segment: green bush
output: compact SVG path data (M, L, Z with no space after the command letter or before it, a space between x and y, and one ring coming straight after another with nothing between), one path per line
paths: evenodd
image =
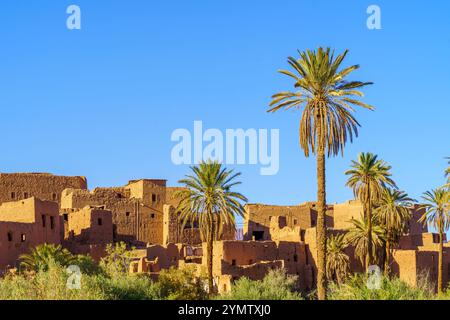
M263 280L254 281L244 277L236 281L231 288L231 292L222 295L218 297L219 299L230 300L298 300L302 299L301 295L295 291L295 285L297 280L296 276L287 275L284 269L278 270L270 270Z
M355 274L347 280L344 284L340 285L333 283L329 286L328 298L331 300L427 300L435 298L433 286L425 278L420 281L418 286L414 288L410 286L396 277L390 278L382 276L379 289L369 289L367 285L368 277L364 274Z
M206 289L206 281L204 277L199 277L195 276L195 270L192 268L177 269L172 267L171 269L161 271L157 281L152 289L158 299L173 300L204 300L208 298L208 293Z

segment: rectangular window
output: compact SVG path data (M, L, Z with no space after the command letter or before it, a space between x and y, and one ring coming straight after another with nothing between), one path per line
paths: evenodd
M25 242L26 240L26 234L21 234L21 242Z
M297 219L294 219L294 226L298 225L297 224Z
M156 194L152 194L152 202L156 202Z
M56 201L57 199L57 194L55 193L53 193L52 196L53 201Z
M101 226L102 226L102 219L100 218L98 218L98 225Z
M28 197L28 193L26 192L24 192L24 199L27 199Z
M54 218L52 215L50 218L50 228L53 229L54 229Z
M66 213L63 214L64 220L65 221L67 222L68 220L68 214Z
M154 218L155 216L156 215L152 213L151 216L151 218Z
M45 229L46 225L46 216L44 215L41 216L42 220L42 225Z
M11 192L11 199L15 199L15 192Z
M232 266L236 266L236 260L234 259L232 259L232 263L231 264Z
M13 236L12 232L8 232L7 234L7 238L9 242L12 242L13 240Z

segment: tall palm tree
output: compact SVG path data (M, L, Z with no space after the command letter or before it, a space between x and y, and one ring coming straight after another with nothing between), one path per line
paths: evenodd
M384 189L380 199L377 203L377 206L374 211L374 217L378 224L384 228L386 233L385 238L386 243L385 248L385 252L384 271L387 276L389 271L391 252L393 243L397 243L400 237L406 230L407 224L411 217L410 207L411 207L414 200L408 197L408 196L405 192L389 188Z
M306 157L312 153L316 155L317 167L317 205L318 209L317 232L317 266L318 270L317 279L318 299L326 299L327 284L326 279L326 226L325 222L326 212L325 155L332 156L342 153L348 140L352 141L354 136L358 135L359 124L353 115L355 105L372 110L375 108L359 100L364 94L358 89L373 83L346 80L347 76L359 68L359 64L344 68L340 67L349 50L336 56L330 49L320 48L316 51L308 50L304 52L299 52L300 58L288 57L288 64L292 67L292 71L280 70L279 72L293 79L294 91L285 91L273 95L268 112L275 112L281 109L287 110L294 108L303 108L300 122L299 135L300 145Z
M202 162L197 166L191 167L193 175L187 175L185 179L180 180L179 183L183 184L186 188L178 191L173 195L180 199L178 210L180 214L179 218L182 224L181 231L187 223L197 222L201 233L202 240L206 242L206 252L208 275L208 285L210 294L214 292L213 275L213 242L219 238L223 231L223 226L231 227L235 229L235 215L243 216L244 212L244 208L241 202L246 202L248 199L241 194L231 190L241 182L235 180L241 173L233 173L233 170L228 170L218 162L214 161Z
M367 251L368 256L366 260L366 271L373 262L372 238L371 240L372 234L371 230L372 226L372 211L373 203L380 199L385 188L389 186L397 188L395 182L390 178L391 174L390 171L391 167L372 153L360 153L357 161L352 160L351 169L344 173L349 176L346 186L352 187L355 197L361 201L364 207L364 217L366 218L368 230L367 234L368 238L367 243L368 246Z
M351 219L350 222L354 225L351 227L346 235L347 242L353 246L355 250L355 256L358 257L362 265L367 265L367 260L369 256L370 256L374 257L374 261L378 261L377 252L382 245L385 238L385 233L382 227L376 224L375 220L372 216L372 223L370 224L368 223L367 218L361 217L361 220ZM371 245L368 245L367 241L371 241ZM372 251L370 255L369 255L368 250Z
M348 245L345 238L345 234L340 234L332 236L327 239L327 267L326 272L328 280L335 280L339 284L343 283L347 277L350 265L349 256L344 252Z
M438 270L438 292L441 293L443 286L443 240L444 234L448 229L450 225L450 218L448 206L449 196L449 191L442 188L441 188L425 192L422 198L426 203L422 205L425 208L425 212L419 220L419 222L428 223L435 227L439 234L439 247Z
M66 249L64 249L61 245L49 244L43 244L37 246L31 250L30 254L24 254L19 257L20 262L21 260L20 266L26 270L38 272L39 271L46 271L52 261L64 267L69 265L77 259Z

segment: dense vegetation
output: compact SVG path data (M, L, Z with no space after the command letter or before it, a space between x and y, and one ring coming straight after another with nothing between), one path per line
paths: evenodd
M229 293L208 295L208 276L196 276L194 268L162 270L157 281L152 281L149 276L129 274L124 264L132 257L123 244L108 247L108 254L98 265L88 256L71 256L57 247L43 246L37 247L30 256L23 256L23 268L15 273L9 273L0 279L0 300L101 300L197 300L212 299L235 300L292 300L315 299L315 292L305 295L300 294L296 289L297 277L286 274L284 270L271 270L264 279L257 281L241 278L234 283ZM382 276L379 288L374 289L367 285L368 279L366 275L358 274L329 283L328 298L336 300L405 300L450 299L450 290L436 296L434 288L424 275L416 288L411 287L397 278ZM75 264L81 268L80 288L70 288L72 274L68 269L68 263ZM41 251L52 254L44 255ZM61 259L62 254L66 259Z

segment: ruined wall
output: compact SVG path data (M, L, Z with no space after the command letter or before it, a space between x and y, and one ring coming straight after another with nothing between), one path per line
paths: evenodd
M133 180L128 183L128 185L124 187L130 191L130 197L138 199L146 206L153 208L162 212L163 206L166 199L166 180L154 179L142 179L140 180Z
M363 207L360 201L356 200L350 200L343 203L333 205L334 209L334 228L344 230L354 227L350 222L351 219L355 219L358 220L363 217Z
M104 206L104 209L112 211L113 231L114 241L124 241L129 243L136 242L155 244L159 244L163 243L163 218L162 203L160 206L157 200L154 204L156 207L149 206L143 203L141 198L132 197L131 189L124 187L120 188L97 188L90 192L86 190L76 190L70 189L66 190L62 193L61 206L64 214L64 208L68 211L72 209L80 209L88 205L93 206ZM134 195L139 195L135 187ZM141 185L137 181L136 186ZM145 194L149 193L146 190ZM158 209L161 205L161 210Z
M78 244L107 244L113 242L113 232L112 215L111 211L98 209L87 206L79 211L69 213L66 221L67 227L67 232L65 235L65 240L77 243Z
M297 206L281 206L257 204L249 204L245 206L244 236L244 240L272 240L270 233L270 222L272 217L276 216L285 218L286 227L293 228L299 227L302 231L317 225L317 215L316 204L312 202L308 202ZM328 207L327 212L326 223L328 227L333 227L333 207Z
M0 268L3 269L9 266L17 266L17 260L21 254L28 253L33 248L42 243L61 243L61 238L59 212L58 203L47 201L42 201L35 198L27 198L29 199L7 203L0 205Z
M285 268L287 273L298 276L298 286L302 289L308 289L312 287L312 282L309 276L306 255L306 249L304 244L293 242L279 241L281 242L267 241L216 241L214 244L213 257L213 273L219 280L222 275L230 275L234 280L244 276L257 280L263 278L271 268ZM206 268L206 256L203 256L202 264ZM206 245L204 242L202 251L206 253Z
M85 177L77 176L72 177L62 176L58 176L46 173L0 173L0 203L25 199L32 197L36 197L42 200L54 201L59 203L61 194L62 191L67 188L86 189L87 187L87 181Z

